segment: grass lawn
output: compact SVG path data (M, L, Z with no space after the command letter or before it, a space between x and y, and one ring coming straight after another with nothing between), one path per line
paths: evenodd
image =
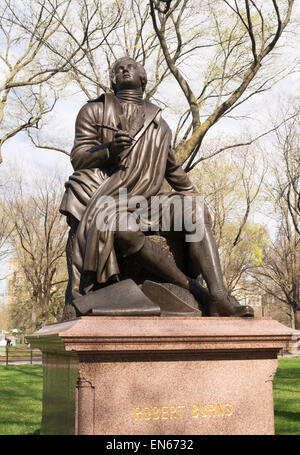
M12 366L0 366L0 435L22 435L39 434L42 411L42 365L26 365Z
M42 412L42 365L21 365L19 366L0 366L0 435L26 435L39 434ZM279 435L300 435L300 358L292 359L285 358L279 359L277 372L274 381L275 432Z
M287 435L300 435L300 358L283 358L278 360L278 367L276 375L274 379L273 387L274 393L275 423L275 430L276 434Z

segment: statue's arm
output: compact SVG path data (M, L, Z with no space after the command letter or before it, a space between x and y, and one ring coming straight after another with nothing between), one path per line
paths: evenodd
M177 162L174 154L170 146L168 155L165 178L175 191L182 192L197 192L196 188L189 178L187 174Z
M102 117L103 107L103 103L87 103L80 111L77 117L75 127L75 139L71 154L71 162L75 170L93 168L100 168L106 165L110 158L109 147L110 143L102 144L99 135L99 130L97 125Z

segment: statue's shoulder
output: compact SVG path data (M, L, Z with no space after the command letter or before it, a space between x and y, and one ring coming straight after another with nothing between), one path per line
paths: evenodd
M162 116L162 110L159 106L152 103L148 101L145 101L146 109L148 112L152 112L155 116L154 122L158 125L160 125L160 129L161 128L167 132L167 131L171 131L169 126L165 120ZM156 116L155 114L156 112Z
M162 109L158 106L154 104L147 101L146 102L147 107L148 105L148 109L150 109L154 111L154 113L156 109L157 113L157 114L155 118L156 123L160 125L160 127L164 132L165 133L170 133L171 135L171 130L168 124L164 118L163 117L162 113Z
M157 112L161 112L161 108L159 106L152 103L148 101L144 100L145 105L147 110L150 110L154 112L157 111Z
M110 102L114 102L116 98L115 94L112 92L105 92L107 93L102 93L101 95L94 99L88 100L87 104L99 103Z
M108 93L103 93L98 97L94 99L88 101L86 104L91 107L91 109L97 110L98 109L105 109L110 108L117 109L119 103L115 94L111 92L106 92Z
M80 109L78 113L78 119L85 119L85 118L89 119L90 117L99 116L99 112L101 113L103 109L104 103L104 94L103 94L98 97L94 99L90 100L87 101Z
M98 98L92 99L87 101L86 105L92 105L94 103L102 103L104 102L104 98L106 94L105 95L104 93L97 97Z

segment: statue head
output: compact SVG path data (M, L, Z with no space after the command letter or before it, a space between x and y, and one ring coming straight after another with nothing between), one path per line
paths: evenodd
M126 56L119 59L115 62L110 70L110 76L111 88L116 92L121 89L140 89L144 92L147 82L147 77L146 72L143 66L130 57Z

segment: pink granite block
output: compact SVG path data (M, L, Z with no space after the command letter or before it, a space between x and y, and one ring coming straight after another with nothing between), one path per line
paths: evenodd
M44 403L42 434L71 434L150 435L274 434L274 420L272 382L277 368L277 354L294 333L276 321L265 319L221 318L123 317L83 317L72 321L45 327L30 337L30 342L44 352ZM74 372L77 367L76 387ZM58 400L54 398L59 387Z

